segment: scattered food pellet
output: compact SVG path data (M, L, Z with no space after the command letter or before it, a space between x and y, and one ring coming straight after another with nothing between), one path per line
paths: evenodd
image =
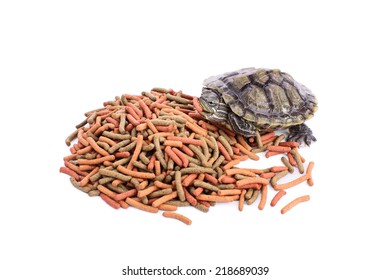
M177 213L171 212L163 212L163 216L169 218L173 218L183 222L184 223L191 226L192 222L189 218Z
M281 209L281 213L284 214L300 203L311 200L309 195L305 195L300 197L299 197L290 202L285 206Z
M174 91L155 87L149 92L144 92L140 95L125 94L110 101L102 103L104 107L85 113L85 118L65 140L66 145L70 146L70 155L64 157L64 166L60 167L60 172L69 175L71 183L74 187L91 196L98 196L106 203L115 209L124 208L134 208L153 213L163 211L163 216L177 219L189 225L192 223L190 219L175 212L178 207L191 206L203 212L207 213L211 207L220 203L236 203L240 211L244 211L244 203L251 205L259 198L258 209L263 210L266 204L268 189L273 188L275 194L271 203L273 208L280 198L287 194L284 190L306 181L309 186L313 186L312 169L315 163L309 162L306 173L286 183L278 183L284 177L289 177L288 173L304 173L304 158L298 153L299 144L295 142L283 142L284 134L277 135L273 132L257 133L255 137L245 137L237 135L226 127L212 123L202 117L202 108L197 97ZM281 155L281 166L274 166L265 169L245 168L237 168L238 164L246 160L263 160L272 155ZM299 203L309 200L309 196L301 196L282 208L282 215ZM262 153L262 158L256 153Z

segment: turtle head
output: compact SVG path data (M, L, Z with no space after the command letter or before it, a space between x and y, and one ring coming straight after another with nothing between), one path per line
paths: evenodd
M203 110L201 113L208 120L215 122L226 122L227 119L228 107L219 93L212 89L208 88L203 88L202 93L199 99L200 104Z

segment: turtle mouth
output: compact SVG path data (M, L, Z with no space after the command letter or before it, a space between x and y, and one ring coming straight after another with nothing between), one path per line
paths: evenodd
M213 112L213 109L209 106L208 102L201 97L199 99L199 103L202 108L202 113L207 114L209 114Z

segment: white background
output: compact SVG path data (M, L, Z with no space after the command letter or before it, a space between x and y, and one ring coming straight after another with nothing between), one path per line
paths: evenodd
M389 147L384 134L388 133L389 57L388 28L390 20L383 1L240 1L0 1L0 42L1 154L0 237L0 279L152 279L148 277L121 276L122 268L144 266L148 268L176 267L214 270L218 266L269 266L270 274L261 277L219 276L224 279L368 279L389 279L389 200L388 165ZM69 152L63 140L83 118L83 113L101 106L103 102L123 93L137 94L156 86L168 87L195 95L200 95L203 78L248 66L278 68L291 74L315 93L319 102L319 112L308 123L319 141L301 151L306 159L315 161L314 174L315 186L311 188L303 184L290 191L276 207L258 211L256 203L239 212L235 203L218 205L205 214L190 207L179 211L194 220L191 226L133 209L115 211L96 198L90 198L73 188L65 175L58 173L63 159ZM301 205L285 215L280 214L281 205L302 194L311 194L311 201ZM268 160L262 154L259 162L248 161L247 166L266 167L279 163L278 159ZM211 273L203 277L187 277L191 279L215 279Z

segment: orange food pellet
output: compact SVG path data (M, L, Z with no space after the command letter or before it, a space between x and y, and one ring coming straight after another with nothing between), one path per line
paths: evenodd
M271 201L270 205L273 207L274 207L281 198L282 197L287 193L283 190L280 190L280 191L276 193L276 194Z
M176 219L186 224L187 225L191 225L192 223L192 221L188 218L183 215L173 212L163 212L163 215L164 217Z
M303 202L309 201L310 200L310 196L309 195L305 195L300 197L299 197L290 202L281 209L281 213L284 214L290 210L297 205Z

